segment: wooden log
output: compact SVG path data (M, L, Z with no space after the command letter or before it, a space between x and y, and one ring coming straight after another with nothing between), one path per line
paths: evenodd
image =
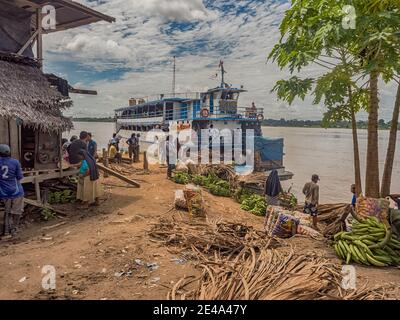
M104 172L106 172L110 175L115 177L125 182L138 188L140 188L140 184L137 182L122 175L101 164L98 163L98 168Z
M62 216L66 216L68 215L64 212L55 208L50 205L46 204L43 204L34 200L29 199L25 198L24 199L24 203L37 207L43 209L49 209Z
M106 167L110 166L109 165L108 154L106 149L104 147L102 150L102 157L103 165ZM106 178L108 177L108 173L106 172L104 172L104 177Z
M147 151L144 151L144 155L143 153L144 159L143 164L144 170L146 173L149 169L149 167L147 155Z
M60 226L64 225L68 222L66 221L62 222L54 225L43 227L42 230L45 231L56 228Z

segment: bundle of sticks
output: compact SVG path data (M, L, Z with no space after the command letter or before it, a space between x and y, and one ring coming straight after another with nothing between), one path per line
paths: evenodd
M258 253L252 248L247 247L242 249L238 255L223 257L217 253L211 257L205 256L198 252L201 261L199 267L203 269L202 275L197 279L183 278L169 291L167 299L224 300L294 300L311 299L315 300L334 299L383 299L389 296L389 288L382 287L370 288L365 284L355 290L345 290L341 288L343 276L338 266L331 263L327 260L312 253L303 254L296 254L292 248L287 250L263 249Z
M149 232L149 236L155 240L161 241L167 245L174 246L184 249L194 249L203 254L212 254L216 251L222 255L231 255L239 252L246 247L251 247L258 250L272 246L277 245L279 241L266 236L265 233L248 226L238 223L229 222L224 222L220 220L212 221L208 220L204 221L189 219L178 219L174 217L171 219L162 219L156 224L152 228Z

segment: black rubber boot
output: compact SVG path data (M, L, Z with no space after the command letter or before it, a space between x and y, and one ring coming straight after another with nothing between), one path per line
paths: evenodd
M17 214L14 214L10 217L13 219L11 219L12 221L10 225L10 232L13 236L16 235L19 229L19 224L21 215Z
M3 228L2 232L2 236L8 236L10 234L11 228L11 219L10 214L5 212L4 215Z

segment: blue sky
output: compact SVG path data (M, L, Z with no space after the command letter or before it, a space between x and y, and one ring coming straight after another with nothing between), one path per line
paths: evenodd
M254 101L260 107L264 107L267 118L307 119L320 119L324 110L324 106L312 106L311 100L297 101L291 106L277 100L275 94L269 93L277 80L288 77L288 72L279 70L274 64L265 62L267 55L279 37L278 28L284 12L289 6L289 1L283 0L104 0L81 0L77 1L116 18L116 22L112 24L101 22L91 25L49 35L45 37L45 71L58 74L68 79L74 86L98 90L98 96L73 95L74 107L69 111L69 115L84 116L111 116L115 108L126 105L129 97L140 97L163 92L171 92L172 82L172 56L177 55L177 87L180 92L204 90L217 85L218 81L212 77L217 72L219 60L223 58L227 70L226 81L237 86L242 85L249 91L241 96L240 102L243 107ZM381 117L389 119L394 99L394 85L387 85L382 92ZM317 66L309 68L302 73L306 76L321 72Z

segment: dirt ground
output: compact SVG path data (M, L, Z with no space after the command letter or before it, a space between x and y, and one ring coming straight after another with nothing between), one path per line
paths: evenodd
M168 248L150 239L147 234L151 227L159 218L177 214L173 208L174 192L181 187L166 179L166 168L152 167L149 174L138 171L130 177L141 182L141 189L121 187L127 185L113 177L101 179L105 185L105 193L101 206L85 210L78 209L78 205L66 205L62 208L68 212L68 216L47 222L33 223L24 229L18 239L0 241L0 299L165 299L170 288L184 276L199 274L194 262L183 259ZM215 197L205 192L204 194L209 218L217 218L244 223L262 229L263 219L240 209L239 204L228 198ZM384 284L400 286L400 270L396 268L377 268L356 266L358 284L366 282L372 285ZM313 251L340 264L340 262L325 242L297 236L285 241L294 245L299 252ZM54 266L56 271L56 290L42 290L42 268L46 265ZM400 293L397 289L394 296L400 299ZM48 226L62 224L49 230ZM149 268L146 264L154 264L154 268Z

